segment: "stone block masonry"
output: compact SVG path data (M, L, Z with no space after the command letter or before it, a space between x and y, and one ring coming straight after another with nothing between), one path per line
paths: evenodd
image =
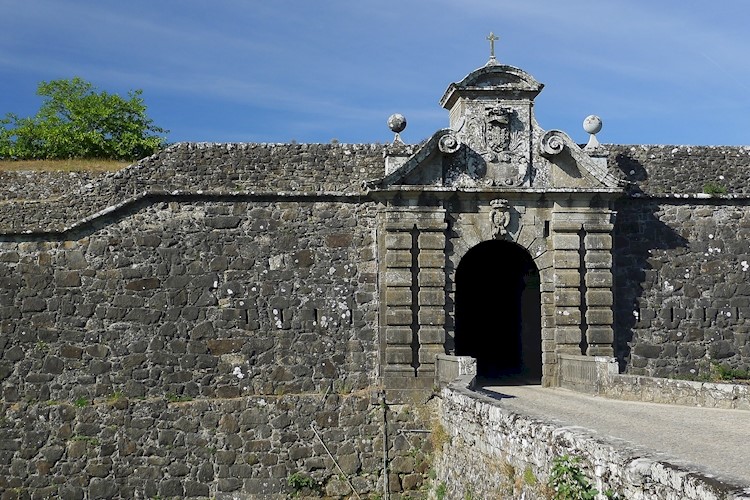
M636 375L703 374L714 360L749 369L747 274L750 270L747 167L750 149L646 146L579 147L565 132L540 128L532 103L544 86L523 70L492 60L449 86L439 103L449 112L450 125L418 145L229 144L175 144L112 175L0 172L0 498L66 498L276 498L313 492L333 498L382 493L392 500L425 496L429 465L428 424L434 400L438 356L475 356L479 375L519 372L552 387L568 377L592 374L557 362L566 356L605 357L617 353L623 371ZM444 392L444 420L457 444L475 464L467 475L462 458L443 465L447 477L480 477L482 495L490 499L493 473L483 465L499 449L542 471L552 450L591 448L671 498L675 481L694 484L699 498L710 498L710 486L665 472L665 482L575 433L558 434L532 423L516 426L484 401ZM629 480L613 472L610 482L633 499Z
M5 402L15 402L32 393L42 400L72 401L80 397L96 398L120 391L129 397L159 397L167 394L216 397L367 388L376 375L376 349L372 328L376 307L373 297L376 288L365 279L372 264L359 254L370 238L368 207L330 203L189 202L185 203L155 203L95 231L64 241L7 241L1 244L0 277L5 283L0 321L3 331L2 385ZM233 218L232 227L226 227L225 219ZM351 244L341 245L342 236Z
M657 377L676 376L684 378L708 377L714 362L745 370L750 367L750 288L747 283L750 276L750 206L746 200L723 201L711 200L703 202L656 199L628 199L620 202L615 233L615 303L616 349L618 357L625 362L627 373Z
M13 200L0 209L0 231L4 233L56 233L78 226L107 212L131 206L139 200L161 196L171 197L245 194L269 197L337 195L347 194L359 196L361 182L381 175L383 164L382 154L385 146L371 145L271 144L232 144L178 143L123 170L94 178L89 174L60 174L17 172L1 172L0 180L5 188L1 199Z
M363 182L383 176L385 145L177 144L120 172L105 175L1 173L0 223L0 496L82 498L289 495L288 477L298 471L324 483L322 492L334 498L351 494L312 432L312 423L359 493L421 491L426 477L424 434L398 433L402 429L424 430L425 421L408 405L393 407L387 425L388 483L384 485L382 409L379 396L388 368L401 368L413 378L409 387L396 369L391 392L432 391L434 356L444 353L452 322L446 253L454 240L440 201L429 197L399 208L406 224L385 232L378 222L386 207L360 187ZM588 221L567 231L557 231L562 215L551 226L556 252L547 259L552 283L543 302L545 355L554 343L609 349L612 338L623 369L637 376L700 373L713 360L748 368L748 214L746 172L748 151L740 148L615 147L610 151L610 168L632 183L630 195L617 202L613 239ZM707 181L725 181L731 196L682 198L684 193L699 193ZM543 247L548 219L538 215L535 249ZM460 405L447 409L470 422Z
M377 146L177 145L120 173L104 175L91 185L70 182L70 191L43 201L28 201L45 190L32 182L24 196L3 206L0 215L0 406L0 496L83 498L222 498L286 498L294 493L287 480L296 473L312 478L321 493L336 499L352 493L338 466L362 495L384 490L383 410L388 412L386 458L398 465L389 470L387 486L395 499L405 490L417 492L426 480L424 434L401 434L402 429L425 428L414 413L380 404L378 377L378 306L375 204L361 199L359 180L374 176L371 165L383 166Z
M75 403L50 401L45 403L20 402L4 405L0 431L0 491L3 498L251 498L291 498L297 491L288 480L295 475L312 480L308 493L336 499L353 495L344 475L361 495L382 490L383 436L383 406L368 393L312 394L243 397L228 399L203 398L173 403L164 398L129 398L120 396ZM417 491L427 479L425 462L430 453L429 444L419 434L399 433L402 429L421 427L413 415L386 408L390 421L388 451L391 468L390 481L394 499L405 489ZM335 457L335 464L326 449Z
M727 193L735 195L750 195L750 186L747 181L747 168L750 163L750 146L699 146L651 145L606 145L609 152L608 161L610 170L617 172L634 188L632 192L647 196L674 195L702 193L707 185L711 183L725 188Z

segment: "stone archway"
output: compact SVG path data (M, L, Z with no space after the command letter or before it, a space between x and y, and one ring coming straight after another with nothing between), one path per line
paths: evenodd
M541 306L539 272L532 258L524 248L512 242L492 240L483 242L470 249L461 260L456 271L455 318L455 351L457 355L466 355L476 358L478 375L486 377L519 376L528 381L541 382L542 374Z

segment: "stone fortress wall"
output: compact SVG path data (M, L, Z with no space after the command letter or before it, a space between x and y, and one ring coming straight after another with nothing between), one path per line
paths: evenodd
M350 487L342 478L351 477L356 491L377 493L383 489L384 424L390 473L387 486L394 494L426 485L430 445L422 432L430 419L406 406L389 404L380 394L376 217L377 203L364 195L360 183L383 175L383 145L261 145L179 144L122 171L101 176L3 173L0 215L0 392L0 488L4 495L59 495L63 498L196 497L292 493L288 480L297 472L313 476L331 496L345 495ZM706 372L711 359L746 368L750 365L750 326L748 173L750 149L647 146L610 146L609 169L633 184L617 205L614 258L616 353L626 374L658 376ZM709 197L701 194L709 181L725 186L729 194Z
M616 167L631 184L628 197L621 198L616 205L614 266L615 292L615 349L623 370L630 374L662 377L675 375L689 377L707 373L713 361L744 369L750 368L750 283L750 196L750 147L631 146L627 147L610 147L610 167ZM703 192L712 186L725 188L726 194L707 195Z
M236 495L276 495L283 499L294 490L287 481L302 473L320 483L322 491L334 496L350 493L345 474L361 492L379 490L385 424L394 491L419 488L425 476L421 434L396 434L401 429L420 426L413 415L399 416L399 407L386 407L378 392L377 307L373 205L360 199L359 180L383 168L380 150L370 146L230 146L180 145L125 170L82 185L77 176L62 175L70 190L50 199L51 188L22 174L8 174L28 186L3 203L0 260L0 353L2 416L0 423L0 489L4 495L74 498L232 497Z

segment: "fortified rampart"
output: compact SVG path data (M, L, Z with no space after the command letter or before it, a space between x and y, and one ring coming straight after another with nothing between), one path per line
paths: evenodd
M478 368L507 369L491 358L495 352L548 385L559 384L560 364L571 356L616 356L624 374L655 376L706 374L715 360L740 369L750 367L750 248L749 148L711 147L613 146L586 152L560 131L543 132L534 121L531 102L542 87L520 69L490 64L450 87L441 103L451 111L451 126L419 145L178 144L115 174L1 173L0 212L0 489L4 498L227 497L286 496L319 483L320 491L337 498L350 494L349 478L358 494L424 492L427 488L431 447L429 438L437 354L480 356Z
M328 481L330 495L348 490L309 425L313 425L359 491L377 491L382 459L382 411L378 394L376 203L362 195L358 185L382 168L383 147L339 145L207 145L180 144L123 171L105 175L6 173L2 218L2 362L2 475L6 491L58 492L65 498L128 496L207 496L238 491L258 493L288 491L287 479L297 471ZM661 375L706 369L707 359L721 359L743 367L747 363L748 293L743 262L750 260L746 244L750 223L746 198L729 196L704 197L697 192L720 172L733 191L744 194L740 179L750 160L746 148L691 148L690 156L679 157L688 148L610 146L610 165L643 179L631 196L619 200L615 227L616 341L627 373ZM396 469L409 488L425 481L412 457L423 445L394 428L390 432L415 442L390 448L391 458L405 452ZM670 184L680 170L692 172L684 180ZM704 159L720 155L722 167ZM403 425L422 426L408 419Z
M614 270L616 286L615 300L616 350L624 371L637 375L689 377L708 373L712 361L746 369L750 366L750 286L747 281L750 276L750 201L748 179L750 168L750 148L708 147L635 146L615 149L614 158L610 159L632 184L628 195L616 203ZM708 195L712 188L725 193Z
M391 425L390 459L405 462L392 477L399 487L416 488L422 483L424 470L416 472L414 449L423 454L420 442L395 430L415 425L411 416L386 424L377 381L375 245L372 204L362 203L356 176L383 157L371 146L227 146L181 145L126 170L83 185L53 200L36 200L35 191L49 188L33 181L23 193L24 200L8 200L3 208L4 233L0 258L2 289L2 447L0 490L70 498L208 497L234 493L283 495L292 490L287 483L297 472L325 485L321 490L335 496L350 491L339 471L352 476L357 491L375 491L383 458L382 425Z

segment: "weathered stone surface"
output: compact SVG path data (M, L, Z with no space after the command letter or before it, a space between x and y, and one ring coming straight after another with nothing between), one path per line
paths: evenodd
M589 343L611 345L614 339L614 335L612 327L593 326L589 326L586 331L587 339Z
M145 278L143 279L131 281L125 284L125 289L128 290L140 291L154 289L159 288L160 284L160 280L157 278Z
M413 330L409 327L394 327L390 326L386 328L386 340L388 344L401 344L406 345L411 344L413 335Z
M578 252L581 245L580 238L578 234L563 234L557 233L552 236L552 240L554 248L558 250L573 250Z
M411 305L413 298L413 293L410 287L395 287L391 286L386 289L386 304L389 306L398 306Z
M585 264L587 269L611 269L613 261L612 255L609 251L591 250L587 250L584 259Z
M579 269L581 264L580 261L581 260L578 251L567 251L559 250L554 252L553 257L553 264L556 270L559 269Z
M446 259L444 251L429 250L419 251L419 253L417 261L420 268L434 268L441 269L446 266Z
M588 324L593 325L611 325L613 321L613 313L610 308L596 307L590 307L586 312L586 320ZM593 306L598 304L592 304Z
M413 318L413 312L409 309L401 307L397 309L392 307L387 310L386 315L386 321L387 325L392 325L396 326L403 325L411 325Z
M408 365L411 364L413 355L412 350L410 346L389 345L386 349L386 362L389 364L404 364Z
M380 414L367 403L386 378L396 390L431 392L434 355L454 348L457 273L462 258L483 241L500 240L528 251L540 272L543 374L553 376L556 352L579 351L583 321L592 354L613 341L628 372L652 375L707 373L709 357L742 369L750 359L749 215L746 148L610 147L608 172L561 135L567 164L555 159L554 144L531 134L513 151L505 139L532 131L531 89L514 90L483 86L450 119L475 118L454 137L450 133L402 150L417 155L409 175L378 194L388 147L372 145L175 144L121 172L103 175L1 172L0 215L0 376L5 404L0 477L41 497L61 477L81 479L58 493L69 498L183 496L222 492L288 494L286 478L303 465L328 481L323 490L345 491L336 478L323 477L329 467L310 426L311 421L368 492L377 489ZM403 454L393 457L399 471L388 486L395 491L419 487L421 474ZM720 173L734 198L695 196ZM605 193L612 172L629 181L628 191ZM492 81L495 65L478 70ZM467 157L483 168L465 170ZM513 262L492 262L491 266L514 266Z
M418 276L418 282L419 286L426 287L432 287L437 286L441 287L445 285L445 273L443 270L433 269L420 269Z
M204 484L194 481L185 481L184 488L184 495L187 497L208 497L210 493L210 489L208 485Z
M612 235L608 234L587 234L584 238L584 245L587 250L608 250L612 249Z
M613 280L612 273L609 271L595 270L585 272L584 281L587 287L598 288L608 288L612 286Z
M91 479L88 491L91 499L105 499L114 498L118 492L118 487L116 482L111 479L104 479L96 477Z
M571 269L563 269L561 270L555 269L553 276L554 284L559 287L578 287L581 282L581 277L579 272L575 270Z
M450 440L438 455L435 466L437 476L442 478L448 498L461 498L468 493L481 498L498 498L499 492L509 492L509 498L543 497L543 493L532 484L514 481L517 471L530 471L538 480L538 484L544 484L552 471L554 460L560 456L560 452L574 446L583 474L594 479L600 489L607 489L624 498L682 498L694 500L719 500L742 490L743 484L738 481L720 479L697 468L691 469L683 463L674 464L663 458L655 460L652 454L607 440L604 436L594 436L583 428L563 427L551 421L512 412L500 402L484 398L463 388L447 388L442 391L442 424ZM634 380L623 380L618 387L628 383L639 383ZM498 463L506 465L501 472L498 468Z
M555 304L560 307L575 306L579 306L581 303L581 295L579 290L574 289L570 289L560 288L554 292Z
M420 306L439 306L442 308L445 304L445 290L438 288L429 288L423 287L418 294L418 302Z
M748 237L748 228L742 225L748 214L746 206L720 206L695 203L672 204L664 201L643 199L620 203L614 243L615 313L615 347L620 357L633 352L632 364L626 370L632 374L663 376L678 374L685 376L708 375L709 367L704 358L707 348L713 345L717 355L725 356L721 362L733 366L745 366L747 357L734 339L731 349L721 343L726 335L717 333L746 327L742 313L732 311L725 294L733 284L747 281L747 268L742 262L750 262L750 251L737 248L737 254L727 253L726 249ZM665 335L677 342L673 354L659 347ZM731 294L735 300L747 299L747 290L736 288ZM638 231L636 227L652 227L647 231ZM698 179L702 173L697 170L693 175Z
M577 346L582 340L581 331L580 327L576 326L563 326L555 329L555 340L557 344L573 344ZM580 354L580 348L579 351Z
M230 229L235 228L239 225L241 220L240 217L229 216L219 217L214 216L205 219L205 224L209 227L215 229Z
M418 248L422 250L438 250L443 251L445 247L446 239L444 234L439 232L421 232L418 236Z
M432 326L445 324L445 311L442 307L428 306L424 306L419 308L418 316L418 320L421 325L428 325Z
M345 233L335 233L331 234L326 237L326 245L333 248L342 247L347 247L351 246L353 239L352 233L347 232Z
M413 238L411 234L407 232L402 233L390 233L386 234L385 239L385 243L386 249L391 250L411 250L413 242Z

